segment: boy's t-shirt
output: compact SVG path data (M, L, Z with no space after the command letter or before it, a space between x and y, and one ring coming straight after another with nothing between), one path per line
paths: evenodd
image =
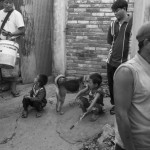
M101 87L94 91L90 90L88 86L89 91L88 92L88 99L90 104L94 98L98 92L100 95L96 103L99 104L101 104L103 107L104 104L103 103L104 91L102 87Z
M40 89L36 89L36 88L35 84L34 84L31 91L30 92L30 96L33 97L37 97L39 101L46 103L46 92L45 87L41 87Z

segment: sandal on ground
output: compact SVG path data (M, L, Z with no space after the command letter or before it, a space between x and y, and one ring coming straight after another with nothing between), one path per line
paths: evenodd
M36 114L36 118L38 118L42 116L42 113L41 112L37 112Z
M115 106L113 106L110 110L110 114L113 115L115 114Z
M92 122L96 121L99 117L99 115L93 114L90 119L91 123Z
M24 110L22 113L22 118L27 118L28 116L28 112Z
M20 93L18 92L12 92L10 93L14 96L12 97L19 97L20 95Z
M62 111L59 112L60 115L64 115L64 112Z

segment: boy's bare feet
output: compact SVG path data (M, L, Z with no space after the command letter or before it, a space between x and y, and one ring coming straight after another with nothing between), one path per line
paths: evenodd
M41 112L37 112L36 114L36 118L38 118L42 116L42 113Z
M115 114L115 106L113 106L110 110L110 114L113 115Z
M96 121L99 117L99 115L93 114L92 115L90 119L91 123L92 122Z
M16 91L17 92L12 92L11 90L11 95L12 93L13 97L19 97L20 95L20 93Z
M65 113L62 111L60 111L59 114L62 115Z
M27 118L28 116L28 111L23 110L22 114L22 118Z

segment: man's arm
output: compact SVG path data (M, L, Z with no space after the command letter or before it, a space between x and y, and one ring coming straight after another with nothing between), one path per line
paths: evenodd
M24 35L25 31L25 26L22 14L20 12L16 11L16 17L15 15L16 19L15 17L15 23L17 27L17 30L15 32L11 33L11 36L15 36Z
M118 126L119 133L120 135L126 150L135 150L133 143L131 131L130 124L128 116L128 113L130 109L131 105L131 103L133 95L133 78L132 73L128 68L124 67L122 68L120 68L114 77L114 96L115 104L116 118Z
M18 30L14 31L16 32L11 33L11 37L12 36L24 35L25 31L25 27L19 27Z
M14 32L12 33L4 30L3 28L2 33L5 37L6 36L10 37L17 36L24 35L25 31L25 27L21 27L19 28Z
M113 37L111 34L111 25L108 30L107 38L107 42L108 44L112 45Z

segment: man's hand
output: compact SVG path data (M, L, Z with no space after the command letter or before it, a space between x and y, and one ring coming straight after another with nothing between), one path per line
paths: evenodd
M1 32L3 36L7 36L11 37L12 36L11 32L10 32L3 30L1 31L3 32Z

